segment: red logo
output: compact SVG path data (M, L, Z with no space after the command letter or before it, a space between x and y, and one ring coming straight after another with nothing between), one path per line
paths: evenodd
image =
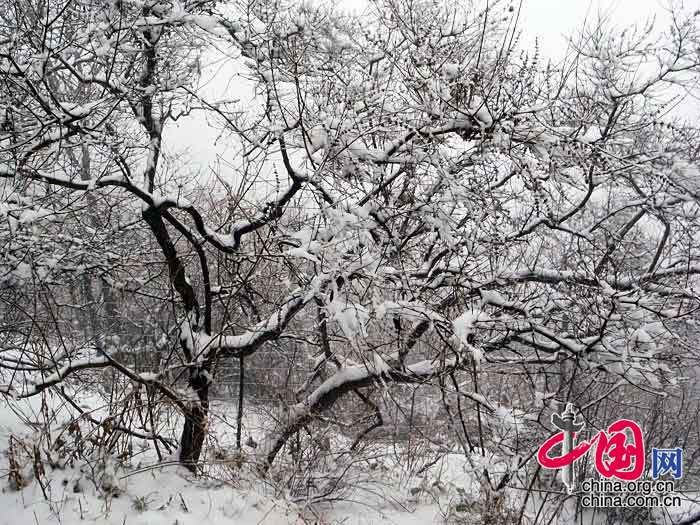
M537 459L542 467L550 469L562 469L562 479L571 493L574 488L573 464L594 449L595 453L595 469L605 478L615 478L626 481L634 481L641 477L645 469L645 451L643 434L638 424L628 419L620 419L608 426L607 431L601 430L589 440L581 440L574 446L576 434L582 430L584 425L582 421L577 421L572 404L568 403L564 414L552 414L552 424L561 430L543 443L538 450ZM560 455L551 455L552 450L561 444Z

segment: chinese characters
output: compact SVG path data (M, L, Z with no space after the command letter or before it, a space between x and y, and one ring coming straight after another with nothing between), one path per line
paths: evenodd
M627 481L637 480L644 473L645 463L645 450L643 434L640 427L633 420L621 419L611 424L606 431L601 430L588 441L582 440L576 446L572 446L576 433L571 430L572 424L556 424L563 419L558 417L552 421L563 431L554 435L542 444L538 452L538 461L543 467L551 469L565 469L564 479L571 493L573 482L573 476L570 471L574 463L589 452L591 448L595 447L595 469L605 478L615 478ZM562 443L562 453L558 456L550 456L550 450ZM670 465L673 460L665 456L659 456L659 465Z

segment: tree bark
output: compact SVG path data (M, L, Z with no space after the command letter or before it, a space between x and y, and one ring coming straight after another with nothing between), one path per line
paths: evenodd
M197 393L198 400L190 404L189 411L185 415L185 421L180 441L180 462L193 473L197 473L199 461L207 432L207 424L209 408L209 376L204 369L197 368L191 371L189 382L190 387Z

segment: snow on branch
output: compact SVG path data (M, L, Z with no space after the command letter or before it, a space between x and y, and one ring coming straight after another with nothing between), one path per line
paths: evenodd
M28 398L36 395L47 389L63 382L71 375L82 370L112 367L136 383L144 385L151 385L169 399L185 413L186 407L180 396L167 386L158 380L160 376L156 374L140 374L120 363L106 353L101 357L84 358L72 361L61 367L51 374L38 381L34 382L31 388L23 392L16 392L9 385L4 388L2 393L20 398Z
M44 171L36 170L25 167L19 170L12 169L9 165L3 163L0 167L0 178L12 178L18 175L22 175L37 180L77 191L88 191L96 188L111 187L120 187L128 191L143 201L145 209L151 208L161 211L175 209L183 211L189 215L194 223L197 233L214 247L227 253L235 252L239 249L242 236L255 231L281 216L287 204L302 187L301 181L296 181L277 199L268 203L262 211L249 221L234 223L230 235L223 235L216 232L205 224L204 219L198 209L181 197L168 195L160 196L155 195L138 186L120 175L105 176L95 180L79 180L60 174L51 174Z
M20 398L31 397L50 387L55 385L63 381L69 376L74 373L81 370L96 368L103 368L111 365L110 359L103 357L101 358L86 358L74 361L67 364L62 367L55 372L47 376L40 381L35 383L31 389L26 392L19 395Z
M443 373L459 368L464 360L457 356L446 360L425 360L402 367L396 354L384 361L385 366L375 367L370 364L356 365L342 368L323 382L304 401L290 407L280 427L268 437L261 448L261 458L264 470L271 465L287 438L313 419L316 414L328 409L346 392L359 388L366 387L378 381L384 382L411 383L428 381ZM482 395L460 392L488 410L493 412L493 407Z
M210 337L203 334L193 334L195 348L203 348L200 359L208 360L218 356L244 356L252 354L263 344L278 337L296 314L310 301L314 298L314 293L311 291L304 294L300 293L293 296L278 310L265 320L260 322L251 329L239 335L221 335Z
M665 295L684 295L689 294L694 297L690 291L656 284L655 280L684 275L695 275L700 274L700 265L695 264L681 268L663 269L649 273L611 279L604 279L583 271L563 271L547 268L536 268L520 270L512 272L501 272L491 283L484 283L483 286L500 281L529 282L536 282L548 284L558 284L564 282L621 291L628 291L638 287L651 292L655 292Z

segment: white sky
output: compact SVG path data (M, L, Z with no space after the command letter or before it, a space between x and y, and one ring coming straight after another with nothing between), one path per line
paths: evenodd
M642 24L653 18L657 19L655 29L659 31L666 28L669 21L668 0L523 0L519 26L523 35L522 45L530 45L538 38L541 56L556 59L566 54L566 37L576 35L586 22L594 23L600 14L610 19L614 25L625 27L635 23ZM207 125L203 118L195 116L187 119L176 125L171 124L166 133L171 143L171 151L186 148L195 164L206 171L208 166L214 167L218 157L227 158L226 138L215 143L219 133ZM216 98L230 98L245 97L246 89L235 88L243 82L237 77L234 68L230 65L225 68L225 73L216 75L216 81L207 86L206 93ZM685 0L685 8L700 8L700 0ZM694 106L691 113L700 115L700 110ZM518 7L518 0L512 0L514 8ZM345 1L343 7L350 6L350 2ZM349 0L360 4L363 0Z
M575 34L588 19L589 23L597 19L599 13L605 16L610 16L617 26L623 27L638 23L643 23L656 16L658 30L667 25L669 18L667 1L655 0L524 0L523 4L521 29L526 37L538 37L542 44L542 51L546 54L551 53L556 54L565 44L565 36ZM700 7L700 0L694 0L695 7Z

